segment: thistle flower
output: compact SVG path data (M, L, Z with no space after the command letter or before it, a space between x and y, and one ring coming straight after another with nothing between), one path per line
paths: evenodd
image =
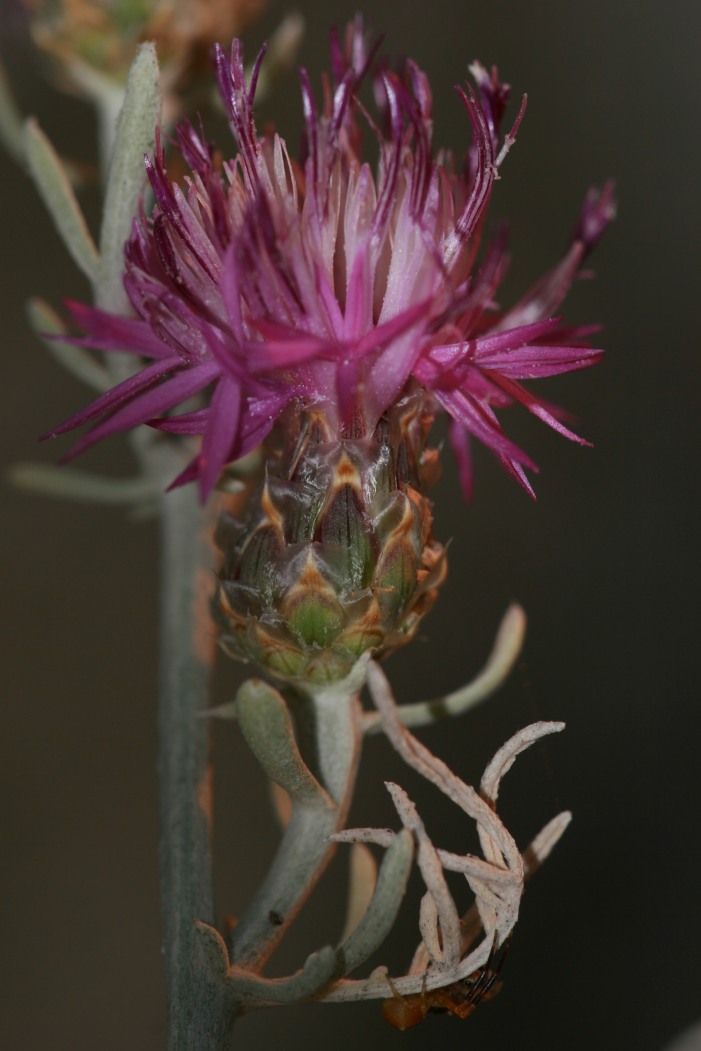
M146 165L156 205L152 216L139 215L125 249L125 286L135 314L126 319L73 303L72 314L86 332L83 343L108 352L128 351L149 363L49 434L54 435L98 420L70 453L75 455L103 437L148 422L169 434L202 437L199 451L175 485L197 479L203 500L216 484L225 466L266 440L278 448L244 532L227 522L220 534L227 551L218 602L230 647L292 677L335 678L345 674L362 650L386 651L412 635L444 574L443 552L433 539L427 490L436 473L436 455L425 448L434 413L447 412L465 492L471 485L468 439L475 436L493 450L510 473L531 493L526 471L536 464L504 434L496 412L517 402L557 431L584 445L548 405L521 383L593 365L602 353L581 342L592 328L564 328L554 315L577 271L613 215L612 188L589 192L569 250L561 262L508 311L496 309L495 295L508 263L503 230L475 263L492 187L524 113L525 98L510 133L499 139L510 88L476 62L471 69L477 87L457 88L473 137L463 172L448 153L433 153L430 87L426 77L411 60L399 74L382 69L371 77L379 114L373 119L357 94L373 63L358 19L342 42L332 35L332 72L319 110L306 71L300 73L305 126L305 154L295 163L278 133L257 131L252 110L264 49L246 83L241 44L234 40L230 58L217 46L216 74L239 154L225 163L190 122L179 125L177 145L192 173L183 189L169 179L162 142ZM363 124L380 146L376 176L361 155ZM175 416L169 413L194 397L201 403ZM318 664L320 650L335 656Z

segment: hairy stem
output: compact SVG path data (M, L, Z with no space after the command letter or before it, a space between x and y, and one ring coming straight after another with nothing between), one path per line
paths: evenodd
M199 953L194 933L196 920L213 923L210 838L210 787L208 721L199 716L208 706L214 635L208 618L208 581L213 558L209 542L209 516L199 508L194 487L185 487L163 496L161 519L163 526L161 677L159 717L159 763L161 834L160 857L168 999L169 1051L217 1051L228 1047L231 1018L218 983L212 977Z

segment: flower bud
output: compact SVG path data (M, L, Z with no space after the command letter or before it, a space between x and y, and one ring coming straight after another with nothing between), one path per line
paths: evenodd
M252 502L246 527L223 514L216 539L224 554L214 605L223 647L233 656L258 662L280 678L321 683L344 677L367 649L380 656L412 639L424 614L430 609L447 569L443 548L433 540L431 507L425 493L438 474L437 452L424 446L432 418L420 392L407 396L383 416L371 436L336 435L320 410L308 410L287 422L285 451L267 467L267 477Z

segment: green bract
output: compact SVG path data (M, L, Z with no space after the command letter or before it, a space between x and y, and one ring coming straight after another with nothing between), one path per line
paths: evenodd
M433 601L446 570L443 548L433 540L430 503L424 493L437 474L437 453L424 445L431 418L420 394L415 393L403 399L378 425L372 437L338 437L332 433L322 412L308 411L295 417L286 430L286 449L268 465L267 477L252 502L245 525L223 513L216 538L225 556L214 604L223 647L234 656L259 663L280 678L323 683L345 677L363 652L387 653L412 638Z

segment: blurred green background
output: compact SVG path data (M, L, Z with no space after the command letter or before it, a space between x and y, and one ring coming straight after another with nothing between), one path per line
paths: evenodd
M496 747L520 726L539 718L565 719L567 732L524 755L503 784L501 810L522 845L560 808L572 808L576 819L552 859L528 888L498 997L466 1021L434 1016L406 1035L388 1028L377 1005L283 1009L249 1016L240 1022L235 1047L336 1048L506 1048L657 1051L701 1014L700 767L697 655L699 399L699 142L701 6L680 0L490 0L316 4L300 0L308 30L301 57L316 85L327 60L327 29L362 8L390 55L410 54L429 74L435 95L436 142L461 150L469 135L467 117L453 89L473 58L497 65L517 97L528 90L528 112L493 196L490 221L509 216L514 260L502 300L507 303L551 265L565 246L587 186L615 177L621 214L592 259L598 279L576 286L565 309L568 321L604 321L605 364L576 376L549 381L546 395L572 409L595 450L581 450L515 414L505 424L542 466L533 503L486 454L477 456L476 500L462 504L449 458L435 495L437 536L450 539L450 578L418 641L386 665L400 701L440 695L469 678L485 659L501 614L514 598L527 608L530 626L523 657L505 690L464 720L424 731L422 738L468 780L475 781ZM149 1051L165 1044L158 894L155 713L158 540L153 523L132 523L119 511L59 503L5 489L0 505L4 566L2 784L2 1048ZM22 304L33 293L59 306L63 296L84 297L88 291L64 255L27 178L1 157L2 462L59 456L59 443L36 449L36 436L84 404L88 395L49 358L26 329ZM217 900L221 918L241 911L271 857L276 831L261 778L232 724L215 726ZM0 46L22 106L75 158L91 157L96 132L91 111L76 99L54 94L4 8ZM404 772L379 738L366 745L354 822L392 823L382 780L395 777L414 795L441 843L458 850L466 835L458 815ZM335 866L276 967L296 968L306 952L340 932L345 892L345 867ZM293 75L261 110L295 146L300 130L299 95ZM415 896L383 958L397 968L407 962L417 938ZM125 474L132 470L125 441L115 438L85 458L85 467ZM249 56L290 7L270 0L265 18L246 37ZM217 700L233 697L241 671L224 662L218 671ZM97 195L87 191L85 210L96 221Z

